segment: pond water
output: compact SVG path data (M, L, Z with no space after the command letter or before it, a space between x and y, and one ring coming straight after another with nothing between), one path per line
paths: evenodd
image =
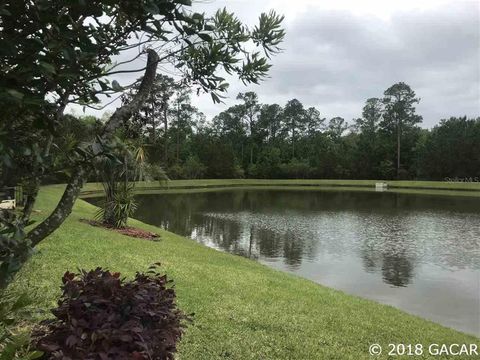
M139 207L135 217L145 222L157 225L216 249L251 258L274 268L293 273L331 287L397 307L406 311L468 333L480 335L480 198L466 197L415 195L386 192L346 191L250 190L238 189L210 192L180 194L138 195Z

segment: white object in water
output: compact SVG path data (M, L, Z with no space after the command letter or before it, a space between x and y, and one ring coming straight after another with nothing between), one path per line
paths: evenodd
M16 205L16 202L14 198L13 200L4 200L0 201L0 209L6 210L10 210L15 209Z
M376 183L375 186L376 191L386 191L388 188L388 184L386 183L379 182L381 183Z

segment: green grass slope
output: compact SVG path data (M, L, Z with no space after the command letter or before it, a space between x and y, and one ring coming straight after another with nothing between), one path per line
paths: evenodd
M38 246L38 251L21 270L11 287L15 289L28 289L36 293L37 308L46 310L54 306L59 293L60 279L65 270L88 269L99 266L131 276L137 271L146 270L151 263L160 261L169 277L175 279L179 306L188 313L195 312L194 324L190 326L181 342L178 359L369 359L369 344L379 343L385 350L379 358L387 358L388 343L423 344L425 348L432 343L479 343L479 339L405 313L394 308L349 295L282 272L276 271L250 260L209 249L190 240L134 220L129 224L162 234L159 242L134 239L80 222L80 218L92 218L97 208L79 199L73 213L61 228ZM61 195L59 186L43 187L36 207L40 212L37 217L45 216L53 207ZM429 356L434 360L449 357Z
M320 179L290 179L286 180L276 179L201 179L199 180L172 180L161 184L157 181L147 182L138 182L136 188L138 192L149 192L170 190L209 189L243 187L266 187L271 188L276 187L313 189L316 188L329 189L327 188L335 189L340 188L344 190L363 190L374 191L376 182L387 182L390 192L398 192L435 195L474 196L480 196L480 182L457 182L435 181L394 181L372 180L342 180ZM103 186L99 183L87 183L82 192L83 196L94 196L103 191Z

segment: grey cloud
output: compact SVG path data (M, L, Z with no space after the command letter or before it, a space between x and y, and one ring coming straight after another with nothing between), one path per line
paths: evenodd
M281 104L293 95L307 104L317 106L323 112L331 116L339 115L349 119L359 115L365 99L374 96L380 96L387 87L398 81L408 82L423 100L417 109L424 117L424 126L432 126L443 117L466 114L472 116L479 116L479 25L478 4L456 2L447 7L421 12L401 12L393 15L389 21L373 17L356 16L346 11L317 11L310 9L292 23L287 30L287 38L284 46L285 52L276 58L270 80L264 84L259 93L275 93Z
M261 102L285 104L290 98L297 98L307 106L316 106L325 117L341 116L348 120L359 116L365 100L370 97L381 97L385 89L396 82L403 81L411 85L421 99L418 111L424 118L423 126L432 127L442 118L461 115L480 116L480 54L479 50L480 34L479 4L474 1L454 1L447 5L424 11L398 11L387 20L372 16L359 16L347 11L320 10L311 7L293 19L287 19L286 28L287 36L283 46L284 52L273 58L273 67L269 78L259 86L244 87L238 80L232 79L228 98L223 105L214 105L207 94L194 99L195 104L210 118L234 103L237 93L250 90L258 92ZM238 14L241 19L251 24L260 12L267 10L265 1L254 2L228 1L218 1L201 5L203 10L211 13L217 8L225 6ZM138 74L129 74L118 79L123 84L135 79ZM130 66L135 67L142 64L142 60Z

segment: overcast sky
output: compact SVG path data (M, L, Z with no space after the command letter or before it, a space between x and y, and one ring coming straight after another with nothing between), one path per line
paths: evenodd
M274 9L285 16L286 39L282 46L284 51L273 59L273 66L268 79L258 86L244 87L240 81L232 79L225 105L213 104L209 96L193 97L194 104L210 118L236 102L235 98L238 92L253 91L257 92L262 103L278 103L283 105L292 98L297 98L306 106L316 106L324 117L342 116L347 120L360 116L362 107L367 98L382 96L384 90L396 82L403 81L410 85L421 99L417 109L424 119L423 127L432 127L442 118L465 115L473 117L480 115L480 0L464 1L419 0L415 1L399 0L367 1L291 0L209 0L196 3L193 8L210 13L223 6L234 12L246 23L254 26L259 13ZM129 79L119 78L120 84L126 84ZM113 104L108 110L114 110Z

